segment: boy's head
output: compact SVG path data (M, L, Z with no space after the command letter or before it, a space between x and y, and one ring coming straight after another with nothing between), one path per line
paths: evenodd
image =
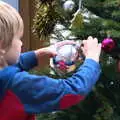
M4 50L5 52L4 57L5 59L8 63L8 65L10 61L10 64L15 63L15 59L19 59L15 57L19 57L20 52L21 50L21 46L22 44L20 40L20 37L22 37L23 31L23 21L21 17L15 8L14 8L8 4L2 1L0 1L0 49ZM0 56L4 56L3 55L0 55ZM19 48L20 50L17 49ZM2 53L1 51L0 54Z

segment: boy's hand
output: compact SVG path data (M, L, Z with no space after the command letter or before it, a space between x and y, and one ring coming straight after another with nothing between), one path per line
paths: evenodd
M99 59L101 51L101 44L99 43L98 42L97 38L92 38L94 37L89 36L87 40L83 40L83 47L81 47L85 56L87 57L85 58L89 58L95 60L97 62L99 62Z
M76 44L76 42L67 40L59 42L58 42L55 44L48 47L46 47L36 50L35 53L37 57L39 64L42 64L42 60L43 61L46 59L53 57L57 55L57 48L63 46L63 45L67 45L70 44L68 45L72 44Z

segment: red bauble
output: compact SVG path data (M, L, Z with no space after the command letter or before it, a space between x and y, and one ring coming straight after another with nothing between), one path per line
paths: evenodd
M115 41L113 39L109 38L105 38L102 42L102 48L104 52L111 52L116 46Z
M59 69L64 71L65 70L67 69L67 66L66 66L64 61L61 61L57 63L59 64Z

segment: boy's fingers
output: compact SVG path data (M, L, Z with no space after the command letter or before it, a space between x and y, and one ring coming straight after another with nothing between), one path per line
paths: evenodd
M95 38L93 39L96 44L98 44L98 40L99 39Z
M81 47L82 53L85 54L87 53L87 50L83 47Z
M87 40L83 40L81 46L82 47L86 46L87 42Z
M52 53L51 52L50 57L54 57L58 54L56 53Z
M64 46L62 45L67 45L76 44L76 42L74 41L67 40L60 42L56 43L56 46L59 47Z
M102 44L100 43L99 42L98 46L101 51L101 48Z
M89 36L87 40L92 40L94 38L91 36Z

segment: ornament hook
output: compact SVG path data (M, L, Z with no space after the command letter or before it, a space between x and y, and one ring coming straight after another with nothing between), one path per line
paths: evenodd
M77 10L81 11L82 5L82 0L79 0L79 9Z

